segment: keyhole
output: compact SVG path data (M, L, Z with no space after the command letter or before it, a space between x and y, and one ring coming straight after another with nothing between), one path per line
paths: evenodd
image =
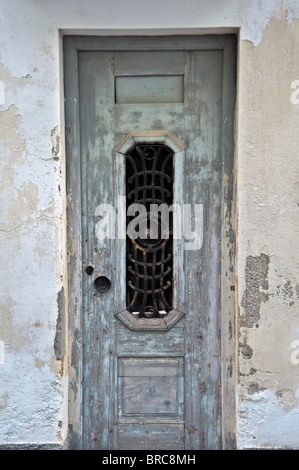
M101 293L108 291L111 285L111 283L109 279L107 277L103 276L100 276L96 278L94 282L94 286L97 291Z

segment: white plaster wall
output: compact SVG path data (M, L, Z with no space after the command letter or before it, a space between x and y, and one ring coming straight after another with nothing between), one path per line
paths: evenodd
M66 284L65 267L65 181L64 168L61 33L100 34L150 34L219 32L240 28L237 135L238 227L238 309L243 314L242 300L246 286L245 269L248 256L258 257L263 253L269 256L268 289L269 300L260 304L260 319L252 327L240 326L240 357L237 393L237 440L239 448L284 446L299 447L299 420L298 371L295 340L299 340L298 309L298 190L298 138L299 104L291 100L291 82L299 79L298 35L299 1L248 0L154 0L147 2L135 0L0 0L0 127L1 169L0 246L1 259L0 350L0 443L62 443L67 433L67 377L64 361L54 355L54 344L58 314L57 295ZM276 105L269 108L272 95Z

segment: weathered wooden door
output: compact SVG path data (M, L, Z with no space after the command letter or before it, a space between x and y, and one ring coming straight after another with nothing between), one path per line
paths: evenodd
M70 324L72 328L73 353L71 363L82 383L81 393L72 391L74 400L81 400L80 446L86 449L185 449L218 448L222 446L221 353L222 282L224 194L231 178L234 81L234 37L168 37L136 38L68 38L66 45L66 130L68 157L68 172L70 280ZM169 213L156 212L150 220L148 212L161 204ZM143 214L139 211L131 204L142 204L146 209Z

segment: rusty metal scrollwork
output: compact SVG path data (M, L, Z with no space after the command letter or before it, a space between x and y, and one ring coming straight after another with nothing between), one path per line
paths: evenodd
M173 152L164 144L136 144L126 155L126 193L127 209L136 205L141 205L145 208L136 219L135 214L127 215L127 227L135 223L133 234L128 229L127 234L127 310L137 315L141 318L158 318L165 315L172 309L173 243L172 235L173 227L172 212L166 210L173 204L173 181L174 175ZM161 212L158 208L164 208L165 212Z

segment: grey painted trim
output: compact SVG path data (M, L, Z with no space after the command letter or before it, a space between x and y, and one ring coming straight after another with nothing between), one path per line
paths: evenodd
M223 80L222 151L223 155L222 200L222 223L221 296L221 360L222 368L221 372L222 396L222 424L223 448L229 450L236 449L236 403L235 390L237 383L237 362L236 337L237 333L236 322L236 286L235 267L236 245L236 225L235 208L236 194L235 181L236 177L235 146L235 115L236 99L237 41L230 40L224 48L223 53Z
M115 51L122 50L126 51L133 50L197 50L223 50L235 41L235 35L229 35L224 36L218 35L211 35L193 36L184 35L180 36L148 36L144 37L140 36L113 37L95 36L64 36L64 44L66 48L74 48L81 51L87 50L92 51L100 50Z

